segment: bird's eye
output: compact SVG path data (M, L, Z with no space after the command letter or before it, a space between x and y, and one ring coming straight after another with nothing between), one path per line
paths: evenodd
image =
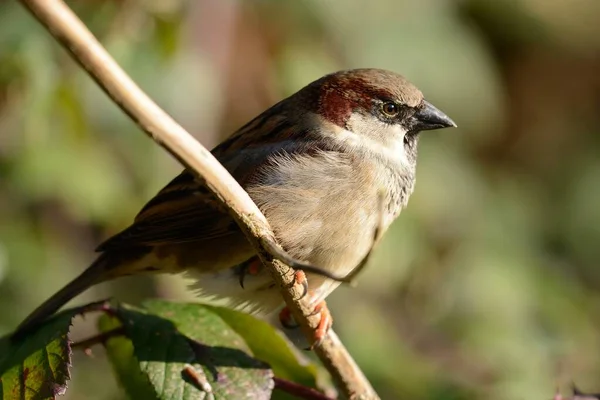
M395 117L398 115L399 111L399 107L396 103L392 102L386 102L382 104L381 109L382 112L385 116L390 117Z

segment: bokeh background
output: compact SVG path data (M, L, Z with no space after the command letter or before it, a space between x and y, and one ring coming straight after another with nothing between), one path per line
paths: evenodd
M573 380L584 390L600 391L600 98L600 2L596 0L376 0L188 0L68 1L127 72L163 107L209 148L257 113L325 73L352 67L379 67L401 72L422 89L428 98L457 122L460 128L422 134L416 193L377 251L356 289L342 288L330 297L335 327L383 399L550 399L558 386L566 391ZM0 334L11 331L27 313L90 263L96 243L129 224L139 207L181 169L176 162L141 133L15 1L1 1L0 6ZM96 288L75 300L77 304L110 296L133 303L154 295L179 300L193 299L180 277L124 280ZM67 399L123 399L100 349L93 359L77 354ZM79 336L93 333L93 323L76 324Z

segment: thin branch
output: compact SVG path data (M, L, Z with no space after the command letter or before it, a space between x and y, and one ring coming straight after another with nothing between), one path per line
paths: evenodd
M256 250L262 262L266 265L280 289L285 301L310 342L319 321L318 315L311 315L311 308L307 298L301 298L302 285L294 285L294 271L280 261L274 259L271 253L281 254L283 250L273 251L274 235L265 218L249 196L217 160L207 150L149 98L124 72L85 26L62 0L20 0L23 4L71 54L118 106L152 138L198 177L227 208ZM352 399L379 399L370 384L334 332L330 333L314 350L335 380L343 396Z
M125 329L121 326L105 332L103 332L78 342L73 343L71 346L72 349L76 349L79 348L84 350L84 351L97 344L105 344L107 340L114 337L119 336L125 335Z
M275 388L282 391L293 395L301 399L310 400L334 400L334 399L312 388L301 385L294 382L283 379L282 378L274 377Z
M110 299L103 299L105 300L96 301L76 308L78 314L84 317L89 313L101 311L110 314L112 311L110 304Z
M186 364L182 371L182 375L186 378L192 381L193 384L200 390L208 394L212 394L212 388L207 380L205 375L202 371L195 368L191 364Z

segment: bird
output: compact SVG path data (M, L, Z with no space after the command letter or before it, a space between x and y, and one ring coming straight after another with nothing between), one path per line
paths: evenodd
M308 272L296 271L297 281L306 287L311 305L321 316L314 340L318 343L327 333L333 321L325 305L325 299L341 282L330 277L350 275L372 249L374 234L382 235L406 206L415 186L417 147L421 132L457 126L450 118L425 99L421 91L400 74L382 69L362 68L341 71L325 75L269 108L243 126L211 151L215 157L247 192L267 219L279 244L291 257L315 268ZM153 273L187 274L193 281L192 287L202 295L217 299L226 299L231 307L257 314L274 313L285 304L274 282L241 230L224 208L189 170L184 170L153 197L139 212L130 226L98 246L99 255L89 267L30 314L15 330L16 337L37 327L73 298L94 285L124 276ZM284 326L290 326L290 311L284 307L278 317Z

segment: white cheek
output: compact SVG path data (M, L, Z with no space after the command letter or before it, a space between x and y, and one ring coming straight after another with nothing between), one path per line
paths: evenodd
M406 130L400 125L390 125L380 121L376 121L378 122L374 127L370 135L364 136L363 137L364 142L369 142L369 147L390 159L402 165L408 166L409 162L406 153L404 143L404 138L406 134Z
M402 126L398 125L394 125L387 128L391 143L388 147L391 151L394 157L399 159L402 164L408 164L408 160L406 155L404 142L404 138L407 132Z
M407 158L404 145L404 138L406 131L401 125L390 125L378 120L365 120L363 116L355 114L350 118L349 125L359 129L366 129L369 131L358 134L350 130L334 127L332 132L335 139L341 141L346 145L352 147L359 147L368 149L400 164L408 167L410 163Z

